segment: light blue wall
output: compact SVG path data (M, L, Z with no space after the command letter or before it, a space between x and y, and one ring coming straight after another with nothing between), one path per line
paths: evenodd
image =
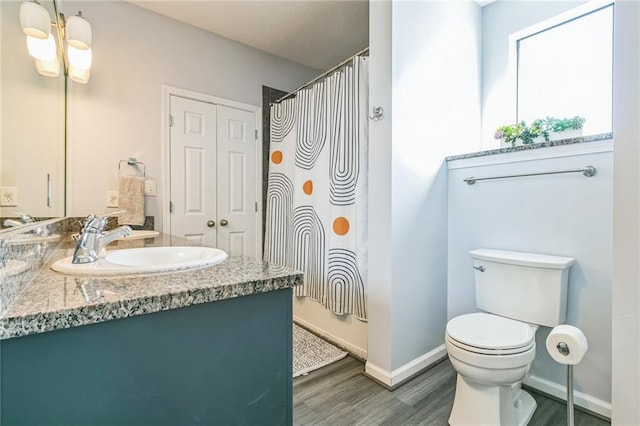
M598 179L608 179L606 186L588 185L588 193L559 190L556 176L542 181L539 187L520 187L521 192L514 192L515 199L508 197L509 184L501 182L490 187L497 191L481 199L465 199L466 209L455 208L463 199L449 199L450 218L449 229L449 317L474 309L472 275L462 276L460 270L468 260L467 252L473 244L498 244L497 248L506 248L544 252L563 247L569 256L580 257L582 261L574 271L570 297L568 322L583 328L590 342L590 350L582 364L576 368L577 390L600 400L606 404L611 401L611 331L612 220L613 186L609 172L604 176L599 174ZM494 148L499 143L492 138L496 127L515 120L513 82L509 77L509 35L585 3L585 1L497 1L483 8L482 53L482 149ZM544 348L544 341L549 329L538 332L538 354L532 370L533 375L564 386L563 369L551 360ZM568 157L552 160L541 160L530 163L465 169L466 174L501 174L509 170L518 172L530 164L539 169L571 167L572 162ZM482 230L463 228L471 234L465 236L458 227L472 219ZM456 179L461 178L456 171L450 174L450 198L456 194ZM533 210L520 208L536 200L543 204ZM610 154L598 154L598 161L612 162ZM468 210L475 210L478 215L464 216ZM545 197L556 197L553 203L545 201ZM491 224L489 217L499 218ZM585 275L580 279L575 272Z
M447 186L446 171L442 166L442 159L448 155L478 149L480 125L480 49L481 9L473 2L394 2L392 34L393 139L392 144L392 240L392 368L397 369L442 345L446 318L446 304Z
M567 256L575 258L577 262L570 271L567 316L566 323L576 326L584 332L589 342L589 350L582 362L575 367L575 390L600 400L606 405L611 402L611 311L613 167L612 141L585 143L571 147L572 156L531 160L533 153L553 154L563 151L564 147L554 147L485 158L484 162L478 159L449 162L449 185L448 312L449 318L465 313L476 311L474 277L469 251L480 247ZM551 328L542 327L536 335L537 351L531 372L532 376L556 383L558 389L565 389L565 368L551 359L546 350L545 340ZM483 177L580 168L592 164L598 168L596 177L588 178L580 174L569 174L507 179L481 182L471 186L462 181L467 176ZM586 154L581 151L597 146L606 152ZM506 162L499 164L490 163L498 159ZM602 407L588 407L597 411Z
M428 364L432 350L444 357L444 329L446 321L446 252L447 238L446 171L441 163L447 155L477 150L479 146L480 124L480 39L481 9L474 1L402 2L370 2L370 106L383 106L385 113L383 120L370 122L369 279L369 334L367 372L374 366L379 374L374 377L387 383L398 378L398 371L415 372Z
M391 2L370 2L370 30L369 101L370 109L374 106L382 106L385 110L385 119L376 121L370 121L369 132L369 203L368 224L369 246L368 291L368 334L367 369L371 363L388 372L391 371L391 233L391 197L392 193L391 168L392 123L393 115L391 108Z

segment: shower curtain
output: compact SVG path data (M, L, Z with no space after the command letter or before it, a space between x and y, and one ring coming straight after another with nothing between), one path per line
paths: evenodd
M337 314L352 314L362 320L366 320L367 235L368 69L368 57L357 56L346 65L315 84L299 91L296 96L271 106L271 137L264 260L304 271L304 285L295 288L295 295L309 297Z

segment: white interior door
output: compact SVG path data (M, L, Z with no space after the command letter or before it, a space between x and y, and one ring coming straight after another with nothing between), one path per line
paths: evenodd
M216 130L217 124L216 105L170 95L170 112L172 119L170 130L170 211L170 233L201 245L217 247L217 240L215 222L217 222L216 213Z
M233 255L242 255L260 258L260 206L258 202L261 187L260 162L261 145L257 139L256 111L221 105L214 100L206 102L168 94L171 123L169 134L169 196L170 202L169 225L170 233L198 244L221 248Z
M218 246L231 254L255 257L260 258L259 248L258 192L258 150L260 146L257 141L256 130L256 113L225 106L218 105L217 113L218 117L217 144L218 170L217 176L218 204Z

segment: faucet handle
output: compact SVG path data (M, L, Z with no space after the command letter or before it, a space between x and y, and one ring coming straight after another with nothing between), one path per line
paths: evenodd
M119 211L99 213L95 214L91 214L87 216L83 222L83 233L87 231L95 231L102 232L106 226L107 218L112 216L121 215L128 212L125 210L119 210Z
M106 224L106 218L94 214L90 214L84 219L83 224L83 228L82 233L96 231L101 232Z
M95 216L92 214L90 214L81 221L83 228L86 228L89 223L95 219Z

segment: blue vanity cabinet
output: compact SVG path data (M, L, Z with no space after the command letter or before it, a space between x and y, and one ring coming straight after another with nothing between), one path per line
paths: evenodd
M7 339L0 341L0 416L2 426L18 425L292 425L292 289L278 290L81 326Z

